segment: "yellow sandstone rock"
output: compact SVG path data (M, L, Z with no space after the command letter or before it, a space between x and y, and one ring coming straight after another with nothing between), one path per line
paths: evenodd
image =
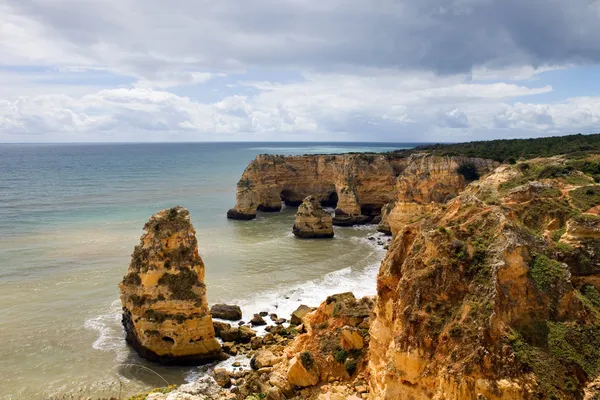
M269 212L280 210L282 201L288 205L299 206L307 196L314 195L324 206L337 207L336 215L345 217L339 223L350 224L358 222L366 222L379 213L381 206L395 199L396 191L395 187L396 177L406 162L406 158L390 159L381 154L341 154L335 155L280 156L272 155L259 155L247 167L238 183L235 207L228 212L228 218L237 219L253 219L256 215L257 210Z
M546 165L530 160L526 168L505 165L462 190L466 182L456 175L456 160L425 157L408 167L399 177L398 201L389 218L394 237L379 272L377 300L370 327L368 349L370 399L459 400L482 399L491 400L568 399L583 398L584 387L599 374L594 360L598 357L600 266L600 217L577 212L573 207L572 184L560 177L523 185L525 170L543 171Z
M302 387L306 387L316 385L319 381L319 376L316 370L316 365L311 365L305 366L299 357L295 357L290 361L287 373L287 379L290 384L295 386Z
M294 235L300 238L332 238L334 235L332 219L331 215L323 210L319 200L314 196L307 196L299 207L296 216L295 223L293 227L293 231Z
M341 345L344 350L361 350L364 346L364 342L362 337L359 331L355 328L350 327L346 326L347 327L342 328L341 335Z
M123 308L123 322L126 332L126 340L142 357L165 364L193 364L209 362L222 357L221 347L215 336L212 319L208 309L204 281L204 265L198 253L195 231L190 221L189 212L180 206L158 212L144 226L145 233L141 237L140 244L135 248L128 271L120 285Z

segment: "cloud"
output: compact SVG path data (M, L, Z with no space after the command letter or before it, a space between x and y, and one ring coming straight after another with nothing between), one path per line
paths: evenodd
M179 0L176 5L160 0L133 0L125 2L117 0L75 2L70 0L2 0L3 30L0 52L5 60L28 62L43 60L51 64L63 64L74 60L112 67L147 77L174 68L192 71L221 71L259 66L299 68L320 71L336 71L350 67L430 70L442 74L467 73L476 68L496 69L527 66L537 67L600 62L600 2L593 0L552 1L544 0L377 0L366 2L362 0L259 0L250 2L241 0Z
M600 62L600 0L572 0L568 2L541 0L347 0L341 3L337 0L178 0L175 4L159 0L51 0L0 0L0 141L18 141L31 135L49 140L230 140L334 139L361 140L438 140L548 134L599 130L599 99L574 96L539 105L540 96L554 91L550 84L535 84L539 76L553 70Z
M253 88L256 92L250 96L232 95L213 102L203 102L163 90L139 87L108 89L79 97L60 95L46 95L22 97L14 101L0 101L0 132L10 132L16 137L42 133L65 132L85 138L93 134L117 136L126 131L130 140L178 138L182 140L235 140L241 137L280 140L297 135L310 139L377 138L383 140L447 140L451 133L470 136L510 130L511 135L531 135L578 130L588 131L600 125L600 98L576 98L552 105L539 105L519 102L512 105L506 101L551 91L550 87L533 88L505 83L469 84L466 76L459 80L455 77L434 77L426 73L419 74L360 77L334 74L307 74L304 81L284 84L264 82L241 82L240 86Z

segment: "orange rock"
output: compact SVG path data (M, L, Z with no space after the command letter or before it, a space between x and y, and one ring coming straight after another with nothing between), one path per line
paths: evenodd
M206 300L206 288L203 281L205 265L199 255L194 229L190 221L189 212L180 206L158 212L144 226L145 233L141 238L140 244L135 248L127 274L119 285L123 307L123 322L126 332L126 340L141 356L153 361L169 364L194 364L214 361L222 357L221 346L216 339L212 320Z

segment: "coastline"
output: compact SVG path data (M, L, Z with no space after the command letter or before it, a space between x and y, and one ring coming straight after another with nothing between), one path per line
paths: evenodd
M317 307L329 296L345 292L353 292L357 298L376 295L376 278L380 265L386 253L384 246L389 243L390 238L376 231L376 225L349 226L341 229L364 233L360 237L352 236L350 240L359 242L370 246L378 261L356 271L349 267L344 267L326 274L320 278L312 279L289 286L284 285L244 298L234 297L223 299L225 303L239 305L243 314L243 321L248 322L253 315L262 312L274 313L289 320L290 315L302 304L312 307ZM160 372L164 367L141 360L132 351L124 341L121 323L122 310L120 300L116 299L109 306L109 312L96 316L85 321L85 328L99 335L92 345L95 350L114 353L119 364L127 364L134 360L145 368L149 367ZM173 371L181 371L183 379L176 384L191 383L208 374L206 365L196 367L167 367ZM211 365L210 369L224 368L232 372L235 368L231 364L238 362L244 370L250 370L250 358L240 355ZM121 372L117 369L117 379L126 382L131 380L131 367ZM265 336L265 326L253 327L257 332L257 336ZM160 378L156 377L155 385L146 386L163 386ZM216 318L213 320L235 324L239 321L222 321ZM125 393L134 394L141 390L132 390ZM384 244L378 244L378 238ZM268 326L273 326L270 320ZM290 232L290 238L294 235Z

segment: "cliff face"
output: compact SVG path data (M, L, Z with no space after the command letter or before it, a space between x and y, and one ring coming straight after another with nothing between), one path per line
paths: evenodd
M396 185L397 193L396 203L386 219L392 233L398 232L407 224L414 222L420 218L433 212L440 205L457 196L467 185L469 181L466 176L469 172L483 175L493 170L499 164L492 161L475 158L457 157L442 157L425 154L413 154L408 158L406 166L398 177ZM467 166L466 172L460 173L459 168Z
M368 222L372 217L380 214L383 206L395 201L397 207L387 211L382 229L398 230L410 220L430 212L433 208L432 204L441 204L454 197L469 183L463 174L457 172L461 166L470 165L481 175L490 171L498 164L488 160L459 157L439 157L426 154L414 154L407 158L394 158L379 154L344 154L336 155L281 156L260 155L248 165L238 184L235 208L228 211L228 217L234 219L253 219L258 211L280 211L282 201L289 205L299 206L305 197L313 194L323 205L336 207L333 225L349 225Z
M545 161L499 167L492 174L473 184L456 197L445 202L447 195L455 193L466 183L444 171L456 170L453 166L441 169L427 168L428 175L404 170L398 184L406 189L399 194L406 204L439 203L417 221L405 219L395 226L393 242L378 274L378 296L370 329L369 364L371 370L370 391L373 399L555 399L581 399L586 385L600 373L600 282L599 237L600 217L594 214L596 185L589 179L563 168L560 161ZM410 181L421 176L422 182Z
M126 332L126 340L144 358L168 364L179 364L209 362L221 357L221 348L214 336L214 330L206 299L206 288L204 284L204 265L198 253L195 231L190 221L189 212L180 206L158 212L145 224L140 243L134 250L128 272L120 283L121 299L123 306L123 322Z
M300 205L306 196L313 195L324 205L336 207L336 215L348 215L353 216L377 214L383 205L393 200L396 194L395 183L397 174L405 167L405 159L391 160L384 155L374 154L344 154L340 155L319 155L297 156L260 155L248 165L237 186L236 206L228 212L228 217L234 219L253 219L258 211L280 211L282 201L289 205Z
M334 234L331 215L323 210L319 201L315 196L308 196L299 207L296 215L296 219L293 228L294 235L301 238L332 238Z

